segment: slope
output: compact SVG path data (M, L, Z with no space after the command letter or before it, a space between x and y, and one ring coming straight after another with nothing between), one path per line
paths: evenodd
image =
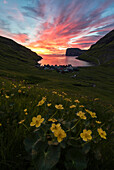
M114 30L112 30L93 45L91 46L89 50L80 56L79 55L79 59L81 59L92 62L98 65L108 65L113 66L114 64Z
M10 71L17 71L19 72L24 69L24 71L28 68L29 70L29 67L34 66L38 59L39 60L43 57L41 57L34 52L33 52L29 49L21 45L10 39L0 36L0 72L3 71L9 70Z

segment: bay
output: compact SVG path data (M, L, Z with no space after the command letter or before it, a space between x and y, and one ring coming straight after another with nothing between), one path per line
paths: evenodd
M76 59L76 57L79 57L77 56L72 56L58 55L42 55L43 60L42 58L38 63L40 63L43 67L43 65L47 65L47 64L51 65L55 66L53 65L59 65L57 66L62 65L66 65L70 64L74 67L80 67L93 66L88 62Z

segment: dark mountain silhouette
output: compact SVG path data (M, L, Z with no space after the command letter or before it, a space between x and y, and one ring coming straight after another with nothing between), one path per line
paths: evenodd
M8 68L6 69L15 70L12 68L16 67L14 68L21 66L25 67L24 66L25 63L26 67L28 65L32 65L34 66L38 60L42 59L42 57L41 57L34 52L27 48L21 45L10 39L0 36L0 68L4 69Z
M66 56L79 56L85 52L87 50L82 50L78 48L67 48L66 52Z
M90 47L90 49L88 50L83 54L79 57L77 58L81 59L91 62L92 62L98 65L106 64L111 65L113 66L114 64L114 30L111 31L103 37Z

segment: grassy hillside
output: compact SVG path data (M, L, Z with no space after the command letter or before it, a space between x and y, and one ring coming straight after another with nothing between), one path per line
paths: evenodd
M0 36L0 70L9 70L16 71L16 69L19 73L21 69L24 70L22 69L27 69L27 67L29 67L34 66L37 61L41 59L40 55L39 57L35 52L33 52L29 49L21 45L10 39Z
M114 66L114 30L113 30L107 34L93 45L91 46L89 50L80 56L79 59L81 59L92 62L98 65L104 64L109 65L110 65Z
M90 170L88 169L99 170L112 170L113 162L112 156L113 152L113 123L113 115L114 107L112 106L113 102L113 87L114 83L111 81L112 73L112 69L105 76L103 68L97 68L97 75L95 69L87 68L89 69L81 69L77 78L75 80L69 77L73 74L63 75L53 72L48 73L47 71L42 73L42 77L48 78L48 81L40 81L36 83L31 76L31 83L26 76L23 78L27 79L19 81L18 76L16 78L6 77L0 77L0 169L2 170L6 169L13 170L27 169L40 170L47 169L48 166L55 165L53 168L48 168L51 170L59 169L70 170L70 168L74 169ZM56 118L68 136L59 144L54 136L53 137L52 145L47 145L47 141L51 142L49 137L50 133L51 122L48 122L48 118ZM84 128L91 129L93 133L93 141L85 143L80 137L80 134ZM32 118L40 114L46 121L39 128L31 127L30 125ZM103 127L101 128L107 132L107 139L101 139L97 132L97 127ZM76 114L80 111L86 112L87 120L80 119ZM86 109L90 110L98 116L95 118L91 118ZM63 104L64 110L57 110L54 106L59 104ZM83 148L85 151L85 155L81 154ZM95 120L102 122L101 124L97 124ZM44 103L41 103L43 97L45 98ZM91 86L94 83L96 87ZM52 149L48 152L49 147ZM47 105L51 103L51 107ZM37 152L41 154L37 156ZM73 165L75 161L77 165ZM105 79L105 78L107 78L107 83ZM47 155L41 155L45 153Z
M113 73L114 69L111 67L102 67L100 66L96 67L80 68L79 72L70 73L64 74L60 74L55 71L51 71L41 70L37 68L34 66L36 61L36 60L40 58L37 54L26 48L18 44L13 41L6 38L1 37L1 41L0 42L1 46L0 51L0 76L2 77L6 77L10 79L14 79L18 81L24 79L28 81L28 83L38 83L42 86L48 88L53 88L58 89L58 88L69 91L75 92L81 95L88 95L96 97L99 96L108 103L112 100L113 96L112 89L113 91ZM77 74L76 78L72 79L72 75ZM93 87L94 85L95 83L95 88ZM25 61L20 61L23 60Z
M18 170L22 169L35 170L39 169L40 170L57 170L62 169L67 170L76 169L87 170L91 169L96 170L112 170L113 164L113 126L114 98L114 68L109 66L100 66L81 68L76 72L64 74L61 74L55 71L51 71L41 70L35 67L34 66L37 58L36 53L33 59L29 52L26 56L25 48L20 47L23 51L15 47L15 51L13 45L1 42L0 63L0 169ZM57 123L60 123L64 133L67 133L62 142L58 143L57 139L50 130L52 123L48 121L49 118L53 118L57 119ZM37 128L29 126L33 117L37 117L35 116L40 115L44 118L44 122ZM85 142L80 136L80 133L82 133L83 129L92 130L92 141ZM96 130L100 127L107 132L107 139L102 139ZM83 111L88 118L84 120L76 115L79 111ZM60 110L54 107L62 103L63 109ZM90 110L94 116L96 112L96 117L91 117L87 110ZM74 78L71 78L74 74L78 75ZM96 123L96 120L101 122L101 124Z

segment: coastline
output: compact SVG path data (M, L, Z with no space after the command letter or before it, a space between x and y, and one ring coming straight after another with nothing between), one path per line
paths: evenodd
M81 59L79 55L77 58L74 59L77 59L81 61L84 61L89 63L93 66L97 66L97 64L96 63L86 59Z
M63 56L59 55L43 55L42 57L42 61L41 59L37 60L37 63L43 66L46 65L55 66L55 65L59 66L63 65L61 66L65 65L64 66L71 64L70 65L75 68L76 67L81 67L94 65L92 64L82 60L78 60L77 57L79 56L69 56L63 55L65 56L61 55Z

